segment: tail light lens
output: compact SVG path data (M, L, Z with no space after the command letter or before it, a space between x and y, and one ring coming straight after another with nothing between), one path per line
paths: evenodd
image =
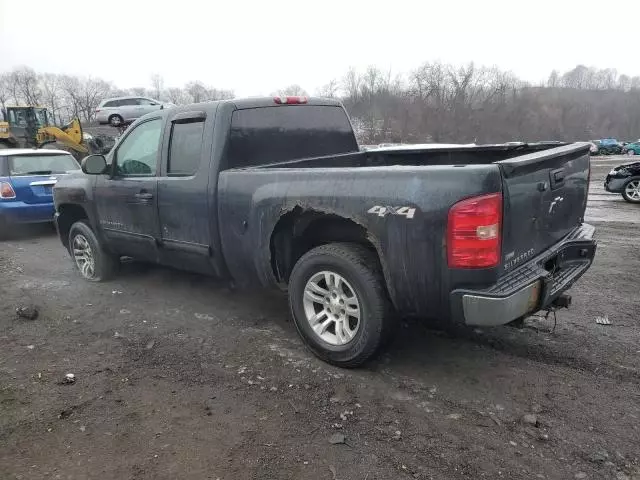
M304 104L308 103L308 98L305 96L276 96L273 101L277 104Z
M0 182L0 198L5 199L12 199L16 197L15 191L14 190L11 184L6 182Z
M465 199L455 204L449 211L447 233L447 248L448 264L450 268L489 268L497 266L500 261L502 218L502 194L494 193Z

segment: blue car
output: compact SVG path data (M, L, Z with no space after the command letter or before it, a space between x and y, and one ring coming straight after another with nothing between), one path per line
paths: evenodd
M79 169L79 165L73 156L62 150L28 149L0 149L0 237L6 236L12 232L16 225L21 224L44 223L53 221L54 210L52 190L57 180L69 172Z

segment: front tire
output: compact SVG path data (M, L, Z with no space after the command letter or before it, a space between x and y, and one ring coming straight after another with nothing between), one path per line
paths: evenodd
M69 234L69 251L81 276L88 281L99 282L110 279L115 273L119 264L119 259L106 251L101 245L91 228L85 220L81 220L72 224Z
M623 188L622 195L625 201L636 204L640 204L640 179L636 178L635 179L631 179L625 184Z
M382 273L376 255L366 248L356 244L335 243L314 248L301 257L294 267L289 280L289 303L296 327L307 347L317 356L328 363L347 368L357 367L373 356L391 333L394 320Z

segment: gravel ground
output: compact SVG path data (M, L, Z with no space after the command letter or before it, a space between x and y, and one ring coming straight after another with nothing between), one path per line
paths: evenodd
M640 260L636 249L640 208L602 190L602 179L619 158L595 159L587 219L598 226L599 248L594 266L573 289L573 308L559 314L555 331L553 319L529 318L523 328L432 330L419 322L407 322L386 354L359 370L340 370L318 361L304 349L289 318L285 296L271 292L234 292L214 280L172 270L128 264L116 281L97 285L81 281L51 228L34 229L0 245L0 479L326 479L330 480L419 479L640 479L640 330L638 285ZM40 313L35 321L16 317L17 305L36 305ZM612 325L596 325L595 317L607 315ZM67 372L76 375L74 384L62 382Z

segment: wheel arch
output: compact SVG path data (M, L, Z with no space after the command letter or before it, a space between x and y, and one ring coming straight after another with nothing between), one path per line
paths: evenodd
M69 235L71 227L75 222L82 220L88 220L89 217L84 207L76 204L63 204L57 207L58 215L57 226L61 241L66 248L69 248Z
M281 284L286 284L295 264L302 256L313 248L331 243L352 243L361 245L373 252L381 267L389 296L395 305L394 296L387 266L380 242L372 232L352 218L336 213L318 211L297 206L290 211L283 214L275 225L272 231L269 244L270 252L270 265L276 281Z

